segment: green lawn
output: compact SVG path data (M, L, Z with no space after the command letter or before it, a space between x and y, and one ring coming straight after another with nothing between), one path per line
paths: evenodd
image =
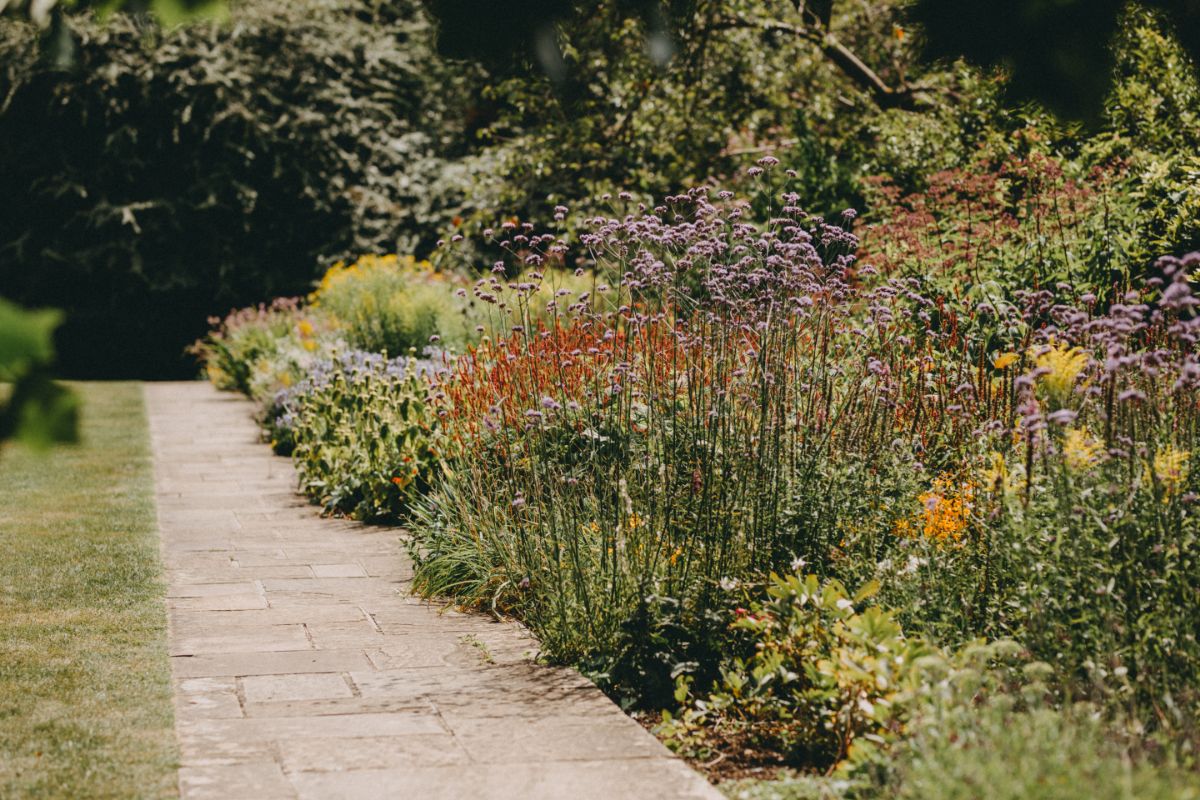
M163 584L158 547L149 445L141 389L137 383L92 383L75 385L83 398L82 444L36 455L14 446L0 450L0 797L159 797L175 795L175 753Z

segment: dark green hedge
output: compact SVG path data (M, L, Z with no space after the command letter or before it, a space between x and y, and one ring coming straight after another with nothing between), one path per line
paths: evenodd
M325 260L351 253L429 248L444 206L441 155L454 151L461 134L441 123L466 90L461 75L452 82L432 56L430 30L415 4L361 0L256 0L233 7L230 21L165 31L150 23L121 15L103 24L86 18L71 20L78 48L73 69L56 72L28 26L0 18L0 168L6 190L0 193L0 293L29 306L54 305L69 312L59 340L62 368L72 376L153 376L193 372L181 350L205 328L205 316L270 296L304 292Z

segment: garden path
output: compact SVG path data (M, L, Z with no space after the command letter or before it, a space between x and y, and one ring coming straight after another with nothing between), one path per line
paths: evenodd
M249 403L197 382L146 384L145 394L152 437L162 549L169 584L170 646L181 762L179 781L183 798L492 798L717 798L719 794L575 671L536 665L529 656L537 644L517 625L436 607L409 596L411 568L396 530L323 518L296 493L293 467L259 442Z

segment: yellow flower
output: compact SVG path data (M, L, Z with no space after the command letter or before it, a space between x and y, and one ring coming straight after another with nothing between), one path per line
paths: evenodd
M1004 491L1007 486L1008 471L1005 459L1002 453L994 451L989 454L990 465L981 473L981 485L992 491Z
M306 339L314 335L314 327L309 320L304 319L298 323L297 328L300 337Z
M1015 352L1005 352L997 355L993 362L993 367L998 370L1003 370L1007 368L1017 361L1019 357Z
M1164 501L1168 498L1178 494L1186 484L1189 476L1190 463L1190 451L1178 449L1169 444L1157 450L1155 454L1152 465L1154 477L1164 490Z
M1076 472L1082 472L1086 471L1099 462L1103 455L1103 449L1100 443L1091 436L1086 427L1078 428L1067 428L1062 446L1062 455L1069 469Z
M400 256L393 254L379 256L367 254L350 265L340 261L331 266L322 278L318 287L309 297L310 305L319 306L321 297L337 285L345 281L357 279L377 270L394 271L414 271L431 272L432 268L428 261L417 262L413 256Z
M1040 382L1050 396L1061 403L1068 398L1080 373L1084 370L1088 362L1088 355L1078 347L1067 347L1053 342L1047 351L1036 358L1035 363L1038 368L1047 370L1047 373L1040 378Z
M1010 439L1013 447L1019 446L1025 441L1027 434L1021 417L1017 416L1014 420L1012 428L1010 432Z
M959 541L968 527L974 502L975 485L969 481L956 483L950 474L946 473L935 479L930 490L918 496L921 507L917 522L920 532L927 538L940 542ZM912 535L914 528L908 520L902 519L893 524L893 533L900 535Z

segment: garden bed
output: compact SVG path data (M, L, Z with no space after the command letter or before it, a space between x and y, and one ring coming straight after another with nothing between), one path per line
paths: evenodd
M198 348L212 380L260 399L265 438L297 463L302 490L332 513L402 522L411 534L416 592L519 617L537 634L547 659L579 666L625 706L649 711L655 732L718 781L763 775L780 767L827 777L821 790L901 796L937 773L953 784L973 745L1030 750L1039 782L1073 770L1046 736L1013 743L994 720L1084 738L1095 774L1156 754L1185 753L1194 745L1200 548L1196 519L1197 305L1189 280L1200 255L1159 260L1153 277L1119 291L1058 282L1052 290L1027 291L1027 275L994 285L984 301L905 274L903 267L864 268L850 213L838 225L804 213L789 193L762 223L734 195L698 189L624 217L591 217L578 225L587 268L563 270L567 239L512 222L486 235L512 256L472 283L412 260L373 257L333 269L311 297L233 313ZM942 749L931 763L914 748L931 736ZM769 175L776 161L766 157L753 171Z

